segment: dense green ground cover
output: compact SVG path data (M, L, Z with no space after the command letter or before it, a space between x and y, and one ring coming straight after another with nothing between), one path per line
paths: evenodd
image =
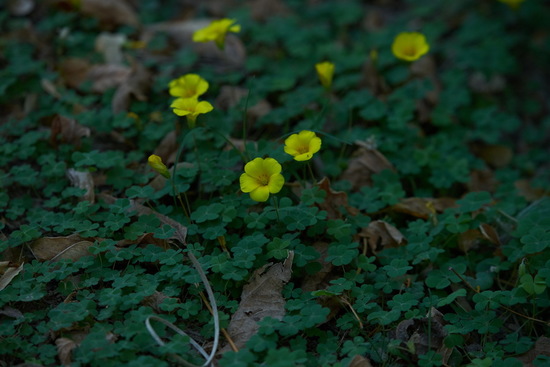
M549 119L550 11L543 2L527 0L514 8L498 1L304 1L206 1L194 6L180 1L80 1L11 1L0 7L0 231L0 365L151 366L205 362L191 347L189 336L216 358L218 366L522 366L549 366L550 278ZM200 98L214 105L213 111L200 115L193 130L170 109L169 81L188 73L199 74L210 86ZM244 165L257 157L277 159L286 184L265 202L254 202L239 184ZM217 18L234 18L241 29L227 37L223 50L211 43L193 43L192 33ZM413 62L398 60L390 48L398 33L414 31L425 35L430 51ZM309 161L299 162L283 150L285 139L303 130L314 131L322 140L322 147ZM321 86L314 65L323 61L333 62L336 69L330 89ZM169 168L168 180L147 165L149 155L157 154ZM221 333L217 352L215 325L211 304L217 305ZM190 336L178 335L151 315L172 323ZM193 261L196 257L212 289L211 295ZM159 346L153 337L157 332L167 344Z

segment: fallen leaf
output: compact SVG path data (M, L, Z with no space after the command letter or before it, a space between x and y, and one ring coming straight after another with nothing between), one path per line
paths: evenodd
M354 215L358 215L358 210L355 208L348 205L348 198L346 193L341 191L334 191L330 186L330 182L328 178L324 177L318 184L318 187L327 193L323 202L317 205L321 210L325 210L327 213L327 219L341 219L345 213L342 213L340 208L343 207L349 214Z
M90 80L92 83L91 90L96 93L103 93L109 89L120 86L127 81L130 77L132 70L130 67L122 65L116 65L103 64L99 65L95 65L89 68L85 76L85 80Z
M80 0L80 11L84 14L96 18L101 22L108 25L123 25L138 26L139 22L137 14L127 2L123 0Z
M289 251L288 258L282 263L277 263L271 266L267 265L255 271L248 284L244 285L241 297L241 301L237 310L232 316L228 327L228 331L237 347L242 348L252 335L256 334L259 328L257 323L265 317L270 317L281 320L285 313L285 301L281 293L283 285L289 281L291 276L294 251Z
M95 50L103 55L106 64L111 65L123 65L124 60L124 56L122 52L122 47L127 40L126 35L122 34L114 34L105 32L101 32L96 38L95 43Z
M534 347L532 349L518 357L515 357L522 362L524 367L534 367L533 361L535 360L537 356L541 355L550 357L550 338L545 336L540 336L537 340ZM542 364L537 364L538 367Z
M23 269L23 263L18 266L14 266L10 264L12 263L5 261L7 262L0 262L0 291L6 288L9 284Z
M30 248L35 258L41 261L51 260L52 261L58 261L64 259L69 259L76 261L82 257L90 255L88 248L94 244L91 241L84 239L77 235L69 235L71 236L59 237L45 237L35 240L30 244Z
M316 261L321 264L321 269L316 272L312 274L306 274L301 284L301 287L304 292L310 292L326 288L325 283L329 284L325 280L331 272L333 268L333 264L324 260L328 255L328 251L329 243L317 241L311 246L320 254L320 258Z
M394 167L381 152L374 148L368 147L362 142L357 142L355 143L361 146L353 155L348 167L342 175L341 179L351 182L353 191L357 191L364 186L372 186L372 181L371 176L382 171L387 169L395 171Z
M369 359L364 357L360 355L355 355L349 365L349 367L372 367L372 365Z
M70 181L73 186L87 191L80 198L81 201L89 201L90 203L94 203L95 199L94 182L91 174L88 170L84 172L78 171L72 168L70 168L65 172Z
M494 176L493 171L488 169L484 170L472 170L470 174L470 179L467 184L468 190L473 192L480 191L494 192L495 188L496 188L497 182Z
M86 137L90 137L91 131L89 128L79 124L75 119L66 117L58 114L54 116L54 117L51 123L51 127L50 142L56 147L60 143L67 143L79 147L81 143L81 138Z
M396 335L396 339L401 340L403 346L412 345L415 356L425 355L430 349L435 351L443 357L443 363L446 364L453 350L444 346L443 339L447 336L447 332L444 328L446 322L444 321L443 314L436 309L432 307L427 316L421 319L414 319L401 321L397 326L395 331Z
M32 0L11 0L7 2L7 8L11 15L18 16L25 16L29 14L34 10L35 6L35 2Z
M274 16L280 16L285 15L290 13L288 7L283 1L279 0L253 0L248 2L252 18L257 21L265 21L270 18Z
M507 166L513 158L513 153L512 149L508 147L503 145L493 144L489 144L481 147L477 155L487 163L495 168L501 168Z
M141 101L145 101L147 98L147 93L152 83L152 78L150 72L140 64L136 63L132 69L132 71L125 80L118 87L112 101L112 110L115 114L127 111L130 105L131 97L133 97Z
M465 253L468 253L469 250L473 248L477 248L480 242L480 240L484 238L480 231L477 229L469 229L459 234L457 240L457 245L459 249Z
M64 84L71 88L75 89L79 87L87 78L88 71L92 67L90 63L86 60L81 58L69 58L62 61L59 65L59 73Z
M154 154L159 156L165 164L173 163L175 161L177 150L179 146L177 139L178 136L175 130L171 130L170 132L165 135L165 136L157 146L158 147L154 150Z
M413 216L418 218L427 219L435 213L433 210L440 213L449 208L456 206L454 199L450 198L424 198L413 197L409 198L403 198L396 204L391 207L391 210Z
M496 230L490 225L486 223L482 223L481 225L480 223L479 229L483 237L484 238L490 242L495 245L500 246L502 245L500 238Z
M406 240L400 231L392 225L382 220L371 221L366 228L363 228L359 234L360 237L365 237L372 251L376 254L379 248L394 248L405 244Z
M72 361L72 351L79 345L72 340L68 338L59 338L54 341L57 347L58 357L60 362L63 366L67 366L71 365Z

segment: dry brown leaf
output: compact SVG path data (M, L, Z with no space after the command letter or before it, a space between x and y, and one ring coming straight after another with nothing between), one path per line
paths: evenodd
M9 0L7 3L7 8L11 15L20 16L25 16L29 14L34 10L35 6L35 2L32 0Z
M176 157L175 156L177 152L178 146L177 138L178 136L175 130L168 132L162 140L158 145L153 154L160 156L162 160L165 164L173 163Z
M496 188L497 182L494 176L493 171L489 170L473 170L470 174L470 180L467 184L468 189L473 192L480 191L494 192L495 188Z
M90 255L88 248L94 244L91 241L84 239L77 235L72 235L64 237L45 237L35 240L30 244L30 248L33 254L38 260L43 261L49 260L54 261L58 261L64 259L70 259L75 261L81 258L81 257Z
M490 242L495 245L500 246L502 245L500 238L496 230L490 225L486 223L482 223L481 225L480 223L479 229L483 237L484 238Z
M360 355L355 355L349 365L349 367L372 367L372 365L369 359L364 357Z
M248 2L249 4L252 18L257 21L264 21L272 17L277 15L279 16L289 14L289 9L283 1L279 0L252 0Z
M392 225L382 220L371 221L368 226L362 229L358 236L367 238L367 241L373 253L377 253L379 247L384 248L394 248L405 244L406 239L398 229Z
M484 161L493 167L498 168L504 167L509 164L513 157L513 153L512 149L506 146L502 145L495 144L493 145L486 145L481 148L478 154Z
M103 55L106 64L111 65L123 65L124 60L124 56L122 52L122 47L127 40L126 35L122 34L115 34L104 32L99 34L96 38L95 43L95 50Z
M55 115L51 123L51 127L50 142L55 146L60 143L65 143L72 144L78 147L81 143L80 139L83 137L89 137L91 133L89 128L81 125L74 119L59 115Z
M465 253L467 253L470 249L479 247L480 240L484 238L481 233L478 229L469 229L459 234L457 240L457 244L459 249Z
M115 114L129 110L128 109L130 104L131 96L141 101L145 101L147 98L147 94L152 83L152 78L150 72L140 64L136 63L132 69L132 71L126 79L126 80L119 85L112 100L112 110Z
M317 241L312 246L320 255L320 259L316 260L322 265L321 269L313 274L306 274L301 284L302 290L306 292L310 292L325 288L325 280L331 272L333 267L332 263L324 260L328 256L328 251L329 243Z
M538 355L550 356L550 338L545 336L540 336L537 340L534 347L529 351L518 357L515 357L522 362L524 367L534 367L533 361L535 360Z
M96 18L102 23L110 25L126 25L135 26L139 25L138 17L135 11L130 7L126 1L122 0L80 0L80 11L84 14Z
M350 215L358 215L358 210L355 208L348 205L348 198L345 192L331 190L333 189L330 186L330 182L328 178L324 177L318 184L320 189L326 192L325 198L323 202L319 204L317 204L320 209L327 211L327 219L341 219L344 213L340 213L340 208L344 207Z
M128 80L132 72L130 67L122 65L116 65L103 64L99 65L95 65L89 68L84 79L92 81L91 91L98 93L103 93L109 89L120 86L121 85Z
M228 331L237 347L242 348L252 335L256 334L257 330L259 329L258 322L266 317L270 317L281 320L285 313L285 301L281 293L283 285L289 281L291 276L294 251L289 251L288 258L282 263L277 263L271 266L267 265L255 271L248 284L244 285L241 297L241 301L237 310L232 316L228 327Z
M446 364L451 353L452 349L445 346L442 340L447 336L447 332L444 328L446 322L444 321L443 314L436 309L432 307L427 316L421 319L414 319L401 321L397 326L395 331L396 335L396 339L402 340L403 347L409 344L414 344L414 351L417 356L424 355L431 349L442 355L444 364Z
M18 266L13 266L10 262L4 261L6 262L0 262L0 291L6 288L9 284L23 269L23 263Z
M216 105L219 109L226 110L235 107L242 99L247 97L249 90L245 88L233 86L221 86L219 95L216 100ZM272 109L271 105L266 99L262 99L254 105L248 106L246 111L247 117L247 122L251 127L255 121L269 113Z
M70 168L65 172L70 181L73 186L87 191L80 198L81 201L89 201L91 204L95 202L95 198L94 183L91 173L87 171L85 172L76 171L75 169Z
M395 204L390 208L394 211L410 215L418 218L427 219L434 214L433 209L437 212L442 212L448 208L456 206L454 199L450 198L424 198L413 197L401 199L399 203Z
M69 58L62 61L59 65L59 72L62 80L64 84L71 88L75 89L79 87L87 78L88 71L91 67L90 63L86 60L81 58Z
M69 366L72 362L72 351L77 347L77 343L72 340L68 338L59 338L55 340L55 342L57 348L58 356L60 363L64 366Z
M387 169L395 171L394 167L381 152L374 148L368 147L362 142L357 142L355 143L361 146L353 155L348 167L340 178L351 182L353 191L357 191L364 186L370 186L372 183L371 176L382 171Z

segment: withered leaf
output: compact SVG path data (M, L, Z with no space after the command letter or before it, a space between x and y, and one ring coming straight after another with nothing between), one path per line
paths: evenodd
M289 251L288 258L282 263L277 263L271 266L267 265L255 271L251 279L248 284L244 286L241 296L241 301L237 310L233 315L228 327L228 331L237 347L242 348L252 335L256 333L259 328L257 323L264 318L269 316L276 319L282 319L285 313L285 301L281 293L283 285L289 281L291 276L294 251Z
M330 182L328 178L324 177L318 184L320 189L326 192L325 200L321 203L317 204L321 210L326 210L328 219L337 219L342 218L343 214L340 209L342 207L346 209L350 214L354 215L358 214L358 210L348 205L348 198L346 193L341 191L334 191L330 186Z
M112 110L115 114L122 112L127 111L130 105L131 97L133 97L141 101L145 101L147 98L147 94L152 82L151 74L145 67L140 64L136 63L132 69L132 71L128 76L125 81L118 86L112 101Z
M353 190L356 191L365 186L370 186L372 182L371 176L382 171L387 169L395 171L394 167L381 152L374 148L363 146L358 149L353 155L351 159L348 167L342 175L341 179L347 180L351 182ZM355 144L363 145L360 141Z
M131 6L125 0L80 0L80 11L84 14L96 18L103 23L111 25L124 25L137 26L139 23L138 16Z
M79 87L87 78L88 71L91 67L90 63L86 60L81 58L69 58L62 61L59 65L59 69L60 75L64 84L71 88L75 89Z
M60 142L72 144L76 146L80 146L80 141L82 137L89 137L91 133L89 128L79 124L75 119L69 118L58 114L54 116L51 125L51 132L50 139L51 143L55 146Z
M43 261L49 260L56 261L64 259L70 259L75 261L81 258L81 257L90 255L88 248L94 244L91 241L84 239L77 235L69 235L71 236L59 237L45 237L35 240L30 244L30 248L33 254L38 260Z
M6 288L9 284L23 269L23 262L21 265L17 266L12 265L10 262L4 261L0 263L0 291Z
M391 207L392 210L398 212L410 215L419 218L428 219L430 215L434 214L433 209L437 212L442 212L448 208L456 206L454 199L450 198L424 198L412 197L410 198L403 198L396 204Z
M312 274L307 274L304 278L301 284L301 288L306 292L310 292L321 289L328 275L330 274L333 267L333 264L324 260L328 254L329 243L317 241L311 247L321 254L321 256L317 261L321 264L322 268L318 271Z
M358 236L367 238L367 241L373 253L376 253L379 246L383 248L394 248L405 244L406 239L398 229L392 225L382 220L371 221L367 227L362 229Z
M66 174L70 181L73 186L86 190L86 192L80 198L81 201L89 201L90 203L94 203L95 199L94 182L91 173L87 171L83 172L77 171L73 168L69 168L66 172Z
M95 50L102 54L107 65L122 65L124 60L124 56L122 52L122 48L123 44L127 41L127 37L123 34L114 34L103 32L96 37L95 44Z
M60 361L63 366L69 366L72 362L72 351L77 347L77 343L72 340L68 338L62 338L55 339L56 348L57 346L58 357Z
M85 79L92 81L91 91L98 93L103 93L111 88L117 87L128 80L132 72L130 67L123 65L100 64L92 66L86 73Z
M524 367L534 367L533 361L535 360L538 355L550 356L550 338L545 336L540 336L537 340L534 347L530 350L517 358L522 362Z
M364 357L360 355L355 355L351 362L350 361L349 367L372 367L372 365L369 359Z

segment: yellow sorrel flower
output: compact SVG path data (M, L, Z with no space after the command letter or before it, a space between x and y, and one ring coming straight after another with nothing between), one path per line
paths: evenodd
M504 3L510 7L510 8L514 9L519 7L525 0L498 0L503 3Z
M398 35L394 40L392 47L392 51L395 57L402 60L409 61L414 61L418 59L429 51L429 46L424 35L420 33L414 32L403 32Z
M335 68L335 66L332 62L324 61L326 62L317 63L315 66L318 76L322 85L327 89L331 87L333 77Z
M148 163L152 169L156 171L158 173L167 178L170 178L170 174L168 169L164 163L163 164L162 160L160 156L152 154L154 155L150 155L148 159Z
M315 133L311 131L304 130L298 134L294 134L290 136L285 140L285 144L284 151L288 154L294 156L295 161L305 161L311 159L313 156L313 154L319 151L321 147L321 139L317 137Z
M175 97L190 98L196 98L203 94L207 91L209 86L208 82L197 74L187 74L173 80L169 84L169 94Z
M209 102L205 101L200 101L196 98L178 98L170 106L175 114L179 116L186 116L189 127L192 128L195 126L196 119L199 114L204 114L209 112L213 110L213 106Z
M251 200L252 199L259 202L265 202L269 197L269 193L274 194L280 191L284 183L284 178L281 174L282 167L274 158L256 158L255 159L247 163L244 168L245 173L240 176L240 183L241 191L245 193L250 193Z
M236 33L240 32L241 27L237 24L234 24L237 20L224 18L219 20L214 21L208 26L204 28L198 30L194 32L193 37L193 42L204 42L215 41L216 45L221 49L223 49L227 33L230 32Z

